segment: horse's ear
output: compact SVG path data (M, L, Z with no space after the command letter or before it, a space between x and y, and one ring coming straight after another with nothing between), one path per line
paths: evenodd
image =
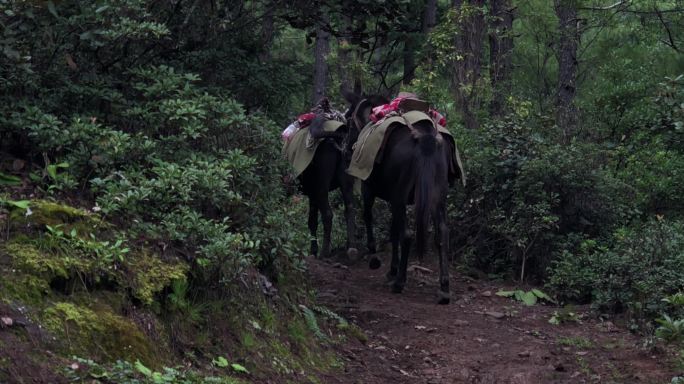
M372 108L373 107L368 99L363 99L356 107L355 111L353 113L353 117L357 125L358 129L363 128L370 120L370 116Z

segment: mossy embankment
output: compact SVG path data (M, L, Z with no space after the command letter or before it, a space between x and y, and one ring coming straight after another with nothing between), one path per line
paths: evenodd
M196 290L193 285L192 260L161 250L159 246L143 239L132 240L125 231L111 224L95 213L54 201L32 200L27 211L20 208L6 209L2 217L3 241L0 245L0 315L12 319L14 324L0 328L0 346L13 345L0 360L0 382L18 382L34 380L62 381L79 378L111 382L113 376L122 382L136 378L154 380L152 375L170 375L170 382L181 379L202 382L209 377L231 383L244 381L317 382L319 373L333 373L342 366L331 345L347 337L359 337L358 330L325 310L311 311L315 306L299 272L290 271L274 286L256 270L247 270L235 284L210 292Z

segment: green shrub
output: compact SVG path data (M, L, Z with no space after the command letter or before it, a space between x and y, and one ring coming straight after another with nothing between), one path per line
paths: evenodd
M613 248L597 254L596 267L600 275L597 286L596 303L599 307L617 310L628 310L636 316L651 318L658 314L664 307L662 298L678 292L684 284L684 276L681 272L684 268L684 227L681 222L671 222L664 220L653 220L634 228L617 231L614 237L615 244Z
M611 175L608 168L608 152L596 145L575 143L568 145L555 144L553 139L534 133L534 121L511 117L505 120L488 124L481 132L473 133L464 150L470 157L468 162L469 184L464 195L453 194L451 198L454 206L464 206L464 210L454 210L450 217L458 231L454 241L466 244L467 260L474 267L490 272L521 276L524 264L526 273L538 279L543 278L554 257L562 253L570 236L600 237L610 233L614 228L636 213L629 206L629 191L625 184Z
M557 298L562 302L588 303L592 299L596 282L599 277L598 272L595 268L594 254L598 246L595 240L586 240L581 242L578 250L573 251L564 248L559 257L552 261L546 282L546 286L552 290Z
M676 294L684 284L684 276L681 272L684 268L684 225L678 221L671 222L659 219L617 230L603 245L593 241L584 241L575 253L566 252L550 267L549 286L557 296L566 300L575 300L584 301L591 294L595 306L604 311L617 312L626 312L638 322L654 319L666 309L667 303L661 298Z

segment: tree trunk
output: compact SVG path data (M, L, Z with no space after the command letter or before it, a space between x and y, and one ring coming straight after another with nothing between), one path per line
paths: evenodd
M353 53L351 41L352 41L352 25L353 21L350 15L343 15L344 25L344 31L338 40L338 71L340 78L340 87L342 92L350 92L353 87L353 77L350 58Z
M275 5L271 3L266 5L266 9L263 16L261 34L262 50L259 54L260 62L266 62L270 61L271 57L271 46L273 41L275 28L274 27L274 15Z
M501 117L505 112L505 93L509 90L512 67L511 56L514 44L512 35L512 28L514 17L511 0L491 0L490 5L490 29L489 33L490 51L490 79L493 92L489 107L491 117Z
M343 0L341 16L343 24L343 32L338 38L338 71L340 78L340 90L351 91L357 94L361 94L362 90L362 81L359 66L353 63L360 63L363 58L361 52L358 48L359 44L358 28L362 28L363 18L356 20L354 18L356 2L351 0Z
M424 34L428 34L433 29L436 24L437 14L437 0L426 0L423 16L422 31Z
M415 61L415 55L416 49L415 38L412 33L406 33L405 38L403 52L403 78L402 82L406 85L410 84L414 77L414 72L416 68Z
M403 84L409 84L415 76L415 70L417 66L415 62L416 52L419 47L416 36L412 34L407 34L405 38L403 54ZM426 35L422 37L427 40L427 34L433 29L436 24L437 6L437 0L426 0L424 6L421 27L421 32ZM425 53L427 56L427 60L430 60L429 46Z
M476 129L479 125L476 114L481 105L478 84L481 78L481 63L483 51L483 44L485 31L484 10L484 0L454 0L453 5L456 10L460 24L455 39L455 45L457 58L454 62L454 71L452 85L457 105L461 112L467 129Z
M329 32L325 29L327 24L327 16L323 16L322 19L317 27L314 55L315 60L314 65L314 84L312 98L312 103L313 105L317 104L324 95L325 97L328 77L328 70L327 57L329 53L329 40L330 36Z
M358 95L362 94L363 88L363 73L360 66L353 73L353 81L354 87L353 92ZM353 47L357 47L354 50L354 59L358 63L362 63L364 60L364 56L362 51L358 48L360 41L357 41L353 38L351 42ZM352 28L353 34L357 34L361 31L363 31L364 25L364 20L365 19L361 18L356 20L352 20Z
M558 57L559 67L557 97L556 101L557 105L556 120L558 126L562 129L563 135L563 141L567 143L576 135L578 126L578 110L574 103L578 68L577 53L580 37L580 33L578 27L577 8L572 0L554 0L554 6L555 12L559 20L559 42Z

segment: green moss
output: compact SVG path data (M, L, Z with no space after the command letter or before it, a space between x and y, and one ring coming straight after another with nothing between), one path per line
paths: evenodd
M344 329L349 335L361 342L365 344L368 340L368 338L361 328L354 324L348 324Z
M248 349L251 349L255 347L256 343L256 342L255 338L253 334L249 332L244 332L241 338L241 342L244 347Z
M0 298L7 302L12 301L18 301L27 304L39 304L50 291L48 283L44 280L35 276L29 275L16 271L0 270Z
M308 356L311 367L323 372L329 372L332 370L338 369L343 367L343 364L335 353L331 351L323 351L325 352L313 353Z
M576 347L582 349L590 349L595 347L594 343L590 340L583 337L564 337L557 340L558 344L566 346Z
M261 322L262 328L268 332L272 332L275 330L277 322L276 315L268 306L266 303L262 303L259 308L259 318Z
M143 251L126 257L122 263L124 270L113 268L111 264L97 259L96 255L91 255L68 248L63 248L59 242L52 241L49 236L44 235L31 238L25 235L13 236L11 241L0 248L0 254L7 255L10 267L23 274L35 277L30 281L34 287L42 280L41 287L45 286L56 278L70 279L79 279L93 282L97 282L103 279L131 289L132 294L146 304L153 303L155 294L161 291L175 280L185 280L188 269L187 264L180 262L165 262L155 255Z
M24 236L17 236L4 247L4 251L12 258L11 262L12 266L26 273L40 277L49 282L51 280L56 277L68 278L73 272L82 273L89 273L93 267L92 261L67 255L60 255L49 252L44 252L39 249Z
M309 333L306 325L302 321L298 319L293 319L295 320L290 321L287 328L288 334L293 343L298 344L304 345L307 341L309 337Z
M10 216L10 219L13 226L22 226L29 225L42 228L46 225L55 226L61 224L74 224L78 222L84 222L92 232L93 227L97 227L103 224L97 215L88 212L82 209L59 203L45 200L31 200L29 208L31 213L27 215L26 211L22 209L13 209Z
M169 263L163 261L157 256L146 253L142 253L126 258L126 264L130 274L129 284L133 291L133 295L146 304L151 304L154 300L154 295L170 285L175 280L185 280L188 269L187 265L181 262Z
M277 341L276 341L269 343L272 350L274 356L277 356L285 360L293 360L294 358L290 349L290 348L281 342Z
M67 302L59 302L44 310L42 316L42 323L45 328L55 334L63 344L67 352L71 354L90 356L108 361L114 361L119 359L133 361L138 359L147 365L154 367L159 367L159 359L155 357L154 349L136 325L129 320L106 310L100 309L96 312L84 306L80 306Z

